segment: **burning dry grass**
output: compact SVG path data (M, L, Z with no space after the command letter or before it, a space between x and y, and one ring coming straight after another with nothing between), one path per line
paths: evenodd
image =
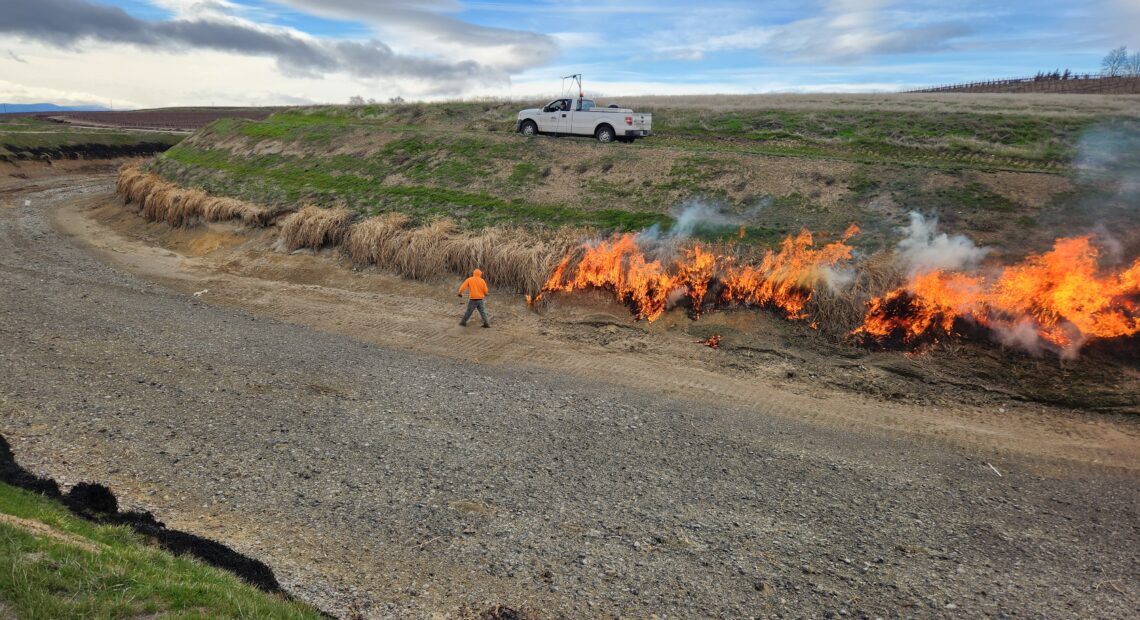
M287 216L281 224L279 238L290 252L302 248L319 249L327 246L340 244L347 233L349 224L354 216L346 207L326 209L307 205L300 210Z
M848 241L859 229L853 224L840 239L819 246L807 230L787 237L778 250L755 251L726 244L713 246L682 239L625 234L582 244L583 231L537 232L520 229L461 230L450 218L411 228L409 216L393 212L353 223L353 213L344 207L328 209L307 206L283 220L279 237L287 249L337 247L357 266L374 265L412 279L429 280L482 268L492 286L526 293L531 304L541 300L543 293L598 288L609 290L639 318L653 321L670 307L683 305L694 318L711 309L738 306L773 308L831 334L851 334L866 341L907 341L952 334L960 318L989 329L1004 343L1073 355L1089 340L1132 336L1140 332L1140 259L1120 270L1106 272L1099 267L1099 252L1091 236L1059 239L1051 252L1030 257L1018 265L989 265L992 274L956 271L910 272L908 278L898 252L880 252L857 262ZM130 165L120 171L117 189L126 202L138 204L144 218L185 227L197 222L239 219L251 225L266 225L273 215L268 209L233 199L213 197L200 190L180 188Z
M880 251L862 260L854 271L852 281L845 286L823 287L814 294L806 310L813 323L826 333L837 334L847 333L862 322L870 300L901 285L904 280L905 273L893 252Z
M588 288L611 290L622 303L628 304L638 318L653 322L670 307L684 304L694 318L706 311L720 307L742 306L778 308L790 319L810 319L808 307L818 291L845 279L843 273L852 257L852 247L845 242L859 230L852 225L839 241L817 246L812 234L805 230L786 238L778 250L769 250L752 258L730 246L718 247L672 239L647 241L648 249L637 235L625 234L586 244L560 262L541 289L545 292L571 292ZM841 320L843 304L853 303L837 295L816 304L816 312L830 312L830 321Z
M1140 332L1140 258L1123 269L1104 269L1100 264L1100 250L1091 235L1057 239L1050 251L1010 265L992 265L986 270L934 270L913 272L904 285L871 300L863 323L854 335L879 341L897 339L907 342L953 334L959 319L990 329L1003 343L1035 352L1051 350L1072 358L1088 340L1130 337Z
M117 184L117 191L123 198L125 203L133 203L139 206L141 214L150 221L162 221L177 227L186 227L201 221L225 221L237 219L250 226L265 226L276 216L272 210L250 203L230 198L215 197L197 189L184 189L162 179L152 173L144 172L139 165L129 164L120 169Z

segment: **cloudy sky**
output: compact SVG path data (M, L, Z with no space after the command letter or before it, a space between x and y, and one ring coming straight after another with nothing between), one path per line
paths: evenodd
M1123 44L1140 51L1140 0L732 0L524 0L0 0L0 101L19 103L99 104L127 108L185 105L256 105L346 102L349 97L427 99L485 96L551 96L559 94L562 74L584 72L588 92L599 95L845 91L887 91L930 84L1023 75L1056 68L1095 72L1108 49Z

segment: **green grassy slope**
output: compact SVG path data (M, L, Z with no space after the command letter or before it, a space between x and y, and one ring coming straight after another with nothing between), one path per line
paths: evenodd
M800 108L786 103L768 108L638 105L654 114L655 137L631 145L602 145L580 138L524 138L513 133L515 113L523 104L493 102L386 105L297 109L279 113L262 122L223 119L159 157L151 168L172 181L287 209L309 202L323 207L341 203L364 215L399 209L422 222L445 214L472 228L508 223L535 226L590 226L605 230L637 230L653 224L670 225L680 205L696 199L712 203L744 225L749 240L767 243L800 226L836 232L855 220L866 225L865 242L885 239L912 208L936 214L989 242L1031 238L1040 221L1064 220L1079 202L1072 171L1082 134L1131 122L1119 110L1061 113L1052 102L1037 114L1030 103L1013 113L908 105L897 110L837 103L832 109L825 101Z
M78 619L109 619L151 617L197 619L237 618L321 619L320 613L304 605L261 592L232 575L190 559L175 556L148 545L128 528L96 525L76 517L58 502L0 483L0 567L0 617L53 620Z

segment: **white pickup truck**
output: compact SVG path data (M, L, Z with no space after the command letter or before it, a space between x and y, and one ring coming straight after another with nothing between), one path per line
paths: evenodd
M651 135L652 114L636 113L632 109L615 107L597 107L594 100L583 98L565 98L554 100L542 108L525 109L518 113L515 130L527 136L542 134L592 136L604 143L615 141L631 142L635 139Z

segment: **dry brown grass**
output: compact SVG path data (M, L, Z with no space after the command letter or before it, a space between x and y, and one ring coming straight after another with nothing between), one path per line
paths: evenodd
M389 266L394 265L394 258L403 240L403 235L407 232L406 227L411 219L406 215L395 211L375 217L371 217L356 223L349 228L342 245L343 250L353 263L358 266L376 265Z
M526 230L514 229L506 231L500 240L486 251L482 268L490 274L491 281L503 286L509 286L530 295L538 293L558 263L576 246L580 245L584 232L565 230L543 236L538 236Z
M349 259L358 266L373 265L412 279L434 279L451 274L465 277L477 268L483 270L485 277L492 286L532 294L537 293L557 263L579 238L577 231L565 231L555 234L539 234L521 229L487 229L476 232L460 232L452 220L440 219L420 228L407 228L408 217L397 213L390 213L359 222L350 227L342 246Z
M566 230L541 234L521 229L488 229L477 232L461 232L453 220L440 219L421 227L409 228L409 217L401 213L390 213L353 223L353 213L344 207L329 209L307 206L285 218L281 223L280 240L290 250L340 245L347 257L357 266L373 265L390 270L406 278L428 280L450 275L466 276L479 267L492 286L533 294L537 293L556 264L582 237L581 231ZM182 189L132 164L121 168L116 189L127 203L138 204L142 215L152 221L164 221L174 226L189 226L199 221L224 221L238 219L251 226L264 226L271 222L275 214L265 208L232 198L214 197L199 189Z
M854 280L849 284L832 290L825 286L816 290L807 310L813 322L817 324L822 331L833 334L846 334L862 323L866 310L866 303L874 297L879 296L902 285L904 281L904 273L899 265L893 252L880 251L855 265Z
M152 174L144 172L138 164L128 164L120 169L116 190L123 198L125 204L137 204L143 217L152 221L162 221L177 227L187 227L202 221L224 221L239 219L245 224L253 226L264 226L274 219L275 212L262 206L230 198L214 197L199 189L183 189Z
M447 219L438 219L422 227L411 229L402 237L399 247L393 258L393 263L390 267L402 276L413 279L435 279L447 273L446 245L457 234L457 227L454 221Z
M232 198L206 196L203 200L201 210L202 216L208 221L224 221L234 219L239 219L247 225L261 227L267 226L273 218L274 212L247 202Z
M310 205L307 205L300 210L286 217L282 223L279 237L290 251L303 248L318 249L332 245L337 245L344 239L353 216L352 212L344 207L324 209Z
M145 195L144 190L148 188L147 181L147 175L143 173L137 163L129 163L120 168L116 189L118 194L122 196L125 203L141 203Z

